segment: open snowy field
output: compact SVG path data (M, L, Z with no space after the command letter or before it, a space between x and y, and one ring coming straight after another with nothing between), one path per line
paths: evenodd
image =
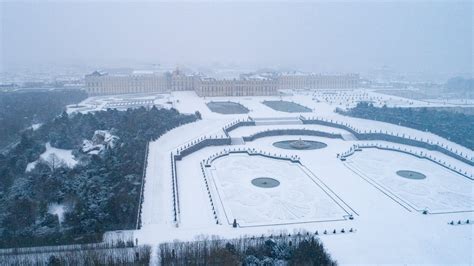
M292 223L302 223L344 219L343 216L348 215L328 194L317 179L312 177L297 163L256 156L250 156L246 154L224 156L218 159L212 165L211 173L216 187L218 196L224 208L226 220L230 225L235 218L240 226L250 226ZM263 185L255 184L259 178L268 179L274 184L267 184L263 180Z
M37 160L33 162L28 163L25 171L27 172L34 168L38 162L38 160L42 160L51 164L65 164L65 166L69 167L73 167L78 163L76 159L74 157L72 153L72 150L68 150L56 148L52 147L49 142L44 146L46 146L46 150L40 155L40 159Z
M473 167L445 154L416 147L381 141L359 141L348 131L330 126L303 125L298 116L315 117L347 124L359 131L379 131L408 136L448 147L474 159L473 151L433 134L382 122L346 117L333 112L336 107L350 106L356 98L374 100L394 106L424 106L428 103L370 92L358 91L337 92L343 104L320 99L311 91L293 91L283 96L263 97L232 97L200 98L193 92L177 92L153 99L154 103L167 105L185 113L201 112L202 120L172 130L150 144L141 216L142 228L133 232L139 243L155 244L176 239L191 240L201 235L216 235L227 238L249 235L273 234L303 230L318 233L328 250L339 263L374 264L394 263L401 264L415 263L472 264L474 251L472 233L474 184L472 180L431 161L395 151L368 149L355 153L344 162L337 157L355 145L372 143L406 149L418 154L423 153L464 171L469 175L474 173ZM229 132L233 145L211 146L198 150L176 162L177 197L179 201L178 220L174 222L171 157L181 147L203 137L225 137L224 127L237 120L247 120L250 116L257 125L241 127ZM245 142L242 138L260 132L277 129L306 129L329 133L341 134L342 138L291 135L269 136ZM249 149L277 156L298 157L301 164L270 158L239 153L218 158L203 170L201 163L224 150ZM229 115L212 112L205 103L212 101L229 101L243 105L250 113ZM261 102L280 100L294 102L311 109L309 113L290 113L274 110ZM273 144L282 141L293 141L299 139L325 143L323 148L311 150L293 150L278 148ZM399 170L409 170L423 174L426 178L412 179L396 175ZM99 102L97 109L105 108L108 96L100 99L88 98L88 102ZM126 101L122 96L116 96L115 102ZM354 233L340 233L342 228L347 232L352 228ZM233 228L234 218L239 226Z
M399 201L418 211L426 210L433 213L474 211L473 182L467 178L425 159L421 159L407 154L377 149L365 149L361 152L357 152L349 158L346 164L357 174L374 182L376 186L382 186L385 192L395 196L394 200ZM421 174L419 178L404 177L397 174L398 171L413 171Z

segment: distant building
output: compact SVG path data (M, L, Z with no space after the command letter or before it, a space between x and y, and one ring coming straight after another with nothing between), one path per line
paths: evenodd
M85 76L85 81L86 89L89 95L98 95L115 94L130 93L153 92L165 92L167 89L168 78L163 75L110 75L106 73L100 73L96 71L91 74Z
M172 73L157 74L153 73L144 73L128 75L110 75L106 73L101 73L97 71L85 76L85 83L87 92L91 95L101 95L112 94L133 93L160 92L178 91L193 90L194 89L199 78L196 76L185 75L177 70Z
M196 75L187 75L183 73L178 69L176 69L170 76L170 83L169 90L174 91L193 91L198 86L200 79L200 77Z
M288 73L284 73L279 76L278 81L279 89L354 89L359 87L360 78L358 74L329 75L314 74Z
M151 73L144 73L128 75L110 75L106 73L101 73L97 71L85 76L85 83L87 92L91 95L98 95L132 93L184 91L195 91L200 96L258 96L277 95L279 90L284 89L351 89L358 88L360 83L360 78L358 74L330 75L296 73L275 73L253 74L244 74L238 79L228 79L220 80L212 78L206 78L196 75L186 75L178 69L170 73L159 74Z
M199 85L195 90L198 96L259 96L276 95L278 92L278 84L277 80L261 80L251 79L247 80L243 79L227 80L205 79L201 80Z

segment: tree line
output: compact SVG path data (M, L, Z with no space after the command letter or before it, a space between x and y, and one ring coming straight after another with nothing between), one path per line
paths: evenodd
M372 104L361 102L357 106L346 111L338 110L339 113L354 117L374 120L386 122L433 133L447 139L466 147L470 149L474 149L474 116L461 113L438 110L434 108L389 108L385 106L381 107L374 107Z
M195 241L187 242L182 242L176 241L169 243L160 244L158 254L161 265L260 265L337 265L336 261L332 259L322 243L319 239L308 232L305 232L291 235L283 234L278 236L244 237L226 240L215 237L199 239Z
M4 92L0 92L0 149L17 138L20 131L29 127L33 124L39 123L43 123L50 120L63 111L66 105L77 103L87 98L87 94L81 90L72 89L68 90L36 91L30 90L26 91Z

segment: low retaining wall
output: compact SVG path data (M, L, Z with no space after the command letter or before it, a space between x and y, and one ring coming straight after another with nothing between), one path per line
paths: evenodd
M216 222L216 224L219 224L219 221L218 216L216 212L217 209L215 208L214 203L212 198L212 194L210 190L208 181L205 169L204 168L203 164L201 161L200 165L203 177L206 187L206 189L208 193L208 198L209 198L213 213L214 214L214 218Z
M142 212L142 208L144 193L144 187L146 172L148 160L149 146L150 142L148 142L146 148L145 152L144 165L142 175L142 179L140 191L140 195L139 200L140 200L138 208L137 220L136 225L136 229L140 229L142 224L141 217Z
M173 202L173 211L174 221L177 225L179 222L179 204L178 183L177 175L176 160L176 155L173 155L173 153L170 154L171 160L171 174L172 182Z
M321 137L342 139L342 136L339 134L329 133L315 130L301 129L277 129L275 130L269 130L256 133L250 136L244 136L243 139L245 142L254 141L254 140L259 138L276 136L289 135L299 135L314 136Z
M230 137L229 132L230 132L240 127L245 126L254 126L256 125L255 121L250 118L246 121L241 121L239 120L229 125L224 127L223 130L227 137Z
M409 150L399 147L377 144L365 144L363 145L357 145L353 146L350 150L340 155L340 158L346 158L352 156L356 151L360 151L361 149L374 148L382 150L386 150L398 152L410 155L422 159L426 159L443 167L458 174L463 176L469 179L474 180L473 174L468 174L466 170L459 169L436 158L426 154L413 152Z
M206 138L196 143L182 149L178 151L178 153L174 156L176 160L181 160L186 156L206 147L215 146L231 145L231 139L229 138L216 138L214 139L210 138Z
M293 163L296 163L301 164L300 159L298 156L287 157L285 156L279 156L275 154L267 153L259 151L255 149L237 149L233 150L224 150L223 152L215 154L211 156L205 161L205 165L206 167L210 167L213 161L219 158L230 155L231 154L237 154L242 153L246 154L250 156L260 156L273 159L289 161Z

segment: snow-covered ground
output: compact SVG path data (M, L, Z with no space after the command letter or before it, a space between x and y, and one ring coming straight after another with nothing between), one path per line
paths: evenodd
M31 127L32 130L36 130L40 128L43 124L41 123L34 123L36 124L32 124Z
M473 264L473 200L474 182L427 160L393 151L369 149L356 153L344 163L335 156L362 142L351 138L336 139L308 136L285 136L267 137L236 145L208 147L193 153L176 162L177 171L179 204L179 222L173 222L173 199L170 155L180 146L200 137L223 135L222 128L237 119L258 118L272 118L256 126L240 128L231 132L231 138L237 138L270 129L307 128L326 132L348 134L345 130L322 126L280 122L284 120L292 121L301 114L278 112L262 104L263 100L288 100L309 107L313 113L300 113L306 117L317 117L345 123L361 131L385 131L442 144L473 158L473 151L433 134L386 123L347 117L334 113L336 107L350 106L355 100L347 95L335 101L318 100L314 92L302 91L279 97L216 97L211 100L230 100L245 105L251 112L241 115L223 115L211 112L205 104L209 99L198 98L194 92L176 92L164 97L178 110L185 113L201 112L203 119L172 130L150 144L141 217L142 229L133 232L139 243L155 244L176 239L191 240L204 234L226 237L268 234L305 229L313 233L354 228L355 233L320 235L321 240L339 263L372 264L394 263L401 264L439 263L444 264ZM208 178L216 181L209 192L217 207L213 210L201 168L202 161L223 149L254 149L284 156L300 156L301 166L295 167L291 164L273 159L234 155L217 159L212 166ZM284 150L273 146L274 142L299 138L323 142L327 147L315 150ZM367 98L394 106L428 106L426 102L410 100L371 92L345 92L361 94L360 98ZM255 177L273 177L281 183L279 187L264 191L252 187L249 180ZM412 147L413 150L422 151L471 172L473 167L440 153ZM393 174L399 170L412 170L422 172L428 176L423 180L408 180ZM468 220L470 224L450 225L449 221ZM339 206L351 213L354 219L346 219ZM421 214L424 207L439 214ZM233 217L242 227L232 228ZM99 102L97 98L88 98L88 102ZM223 207L216 204L222 196ZM311 183L312 176L321 183ZM216 225L214 210L219 221ZM106 103L107 96L99 100ZM326 220L332 217L339 218L332 221Z
M277 224L312 222L343 219L344 215L349 215L331 198L318 182L306 173L299 164L257 156L250 156L246 154L224 156L213 163L211 172L218 196L224 209L224 214L228 224L232 224L233 220L237 220L240 226L257 226ZM264 188L253 185L251 180L261 177L273 178L278 181L279 185L273 188Z
M64 216L66 212L66 208L65 204L64 204L53 203L48 205L48 213L59 216L58 217L59 223L61 224L64 220Z
M46 148L46 151L40 155L40 159L29 163L28 164L25 171L27 172L31 170L35 167L38 162L38 160L43 160L50 163L55 163L57 166L59 163L63 163L68 167L73 167L78 163L76 159L74 157L72 153L72 150L60 149L52 147L49 142L45 144ZM53 159L51 156L53 155L57 157ZM57 161L53 161L57 159L59 160Z
M473 181L425 159L415 158L411 155L389 151L376 149L368 149L361 152L357 152L346 161L347 165L358 174L362 175L385 188L388 192L393 194L417 210L421 211L426 209L431 213L450 212L474 211ZM420 180L405 178L395 174L400 170L406 170L415 171L423 174L427 177Z

